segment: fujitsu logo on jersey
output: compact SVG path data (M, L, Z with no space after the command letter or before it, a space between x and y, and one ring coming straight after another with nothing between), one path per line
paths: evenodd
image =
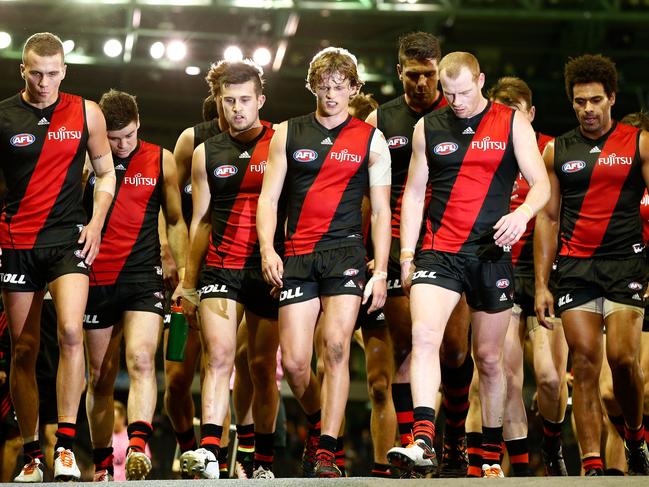
M644 206L649 206L649 194L647 194L645 193L641 201L641 205Z
M343 149L345 150L331 152L330 155L331 159L336 160L340 162L345 162L362 163L362 158L359 154L350 153L348 149Z
M471 149L479 150L484 151L488 151L492 150L503 151L506 149L506 142L500 141L492 141L490 137L485 137L481 140L473 141L471 143Z
M433 152L437 155L443 156L451 154L458 150L458 144L451 142L443 142L438 144L433 148Z
M310 149L299 149L294 152L293 157L295 161L300 162L310 162L316 160L318 157L318 153Z
M586 163L584 161L578 160L574 160L576 161L569 161L565 163L561 166L561 170L565 173L574 173L580 171L586 167Z
M27 133L22 133L13 136L10 140L11 145L15 147L23 147L31 145L36 140L34 135Z
M122 183L126 185L137 186L155 186L157 183L157 178L143 177L141 173L138 173L133 176L128 176L124 177L124 182Z
M393 136L387 140L388 146L391 149L395 149L403 147L407 145L409 141L408 137L402 136Z
M82 133L83 132L79 131L67 130L66 127L61 127L56 131L52 131L48 132L48 140L62 141L66 140L70 140L81 139Z
M265 171L267 163L267 161L262 161L258 164L251 164L250 167L250 171L253 173L257 172L263 174Z
M231 165L222 165L217 167L214 171L214 175L218 178L227 178L233 176L238 173L238 167Z
M610 166L617 165L631 165L633 160L632 157L624 156L617 156L614 152L606 157L602 157L598 158L598 165L606 165Z

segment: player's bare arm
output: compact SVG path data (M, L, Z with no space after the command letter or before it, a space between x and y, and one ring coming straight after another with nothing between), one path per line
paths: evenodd
M553 325L545 316L554 317L554 300L548 286L549 278L553 263L556 257L559 226L559 216L561 199L559 182L554 170L554 141L550 141L546 146L543 157L550 184L550 197L548 203L538 214L536 219L534 237L534 253L535 287L536 291L535 304L537 318L542 325L551 329Z
M163 150L163 175L164 173L162 208L163 214L166 224L166 232L168 243L179 273L179 278L183 280L188 241L188 234L186 224L183 218L176 165L173 155L169 150Z
M278 205L285 179L287 168L287 161L285 151L288 122L279 124L270 144L267 164L263 180L262 189L259 197L256 220L256 224L262 260L262 272L265 280L270 284L278 288L282 288L283 264L282 260L274 248L274 237L276 229Z
M195 149L192 160L192 196L193 212L189 235L189 250L185 264L185 273L182 283L182 300L184 312L190 322L195 325L196 321L195 313L198 306L198 294L196 290L200 268L208 249L211 229L210 208L211 196L207 177L205 155L205 147L203 143Z
M413 135L412 152L406 185L403 197L400 229L401 253L400 257L401 269L401 280L404 292L409 293L412 273L414 269L412 264L421 226L426 194L426 186L428 179L428 167L425 152L426 148L423 118L415 126Z
M183 131L177 140L173 153L177 169L177 180L179 185L181 185L188 180L191 175L190 173L192 158L194 150L194 130L192 126Z
M512 134L515 155L521 172L529 184L530 189L524 203L515 210L501 218L494 227L496 231L494 238L497 245L511 245L518 241L525 231L528 222L545 205L549 198L550 188L547 174L544 167L543 160L539 152L534 131L528 119L517 110L514 114L514 121L512 129Z
M364 294L363 303L372 295L372 304L368 311L370 313L383 307L387 294L387 270L391 239L391 215L390 200L391 162L389 150L384 135L377 130L374 134L370 150L369 169L370 189L371 227L374 256L374 267L373 272Z
M89 137L87 146L91 164L96 178L94 193L93 214L88 223L81 232L78 242L84 244L82 251L86 264L91 265L98 253L101 239L101 233L107 213L115 193L116 179L112 155L107 136L105 119L98 105L91 101L85 101Z

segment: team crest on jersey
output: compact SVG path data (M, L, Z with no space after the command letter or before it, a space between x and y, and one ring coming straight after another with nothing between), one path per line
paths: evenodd
M218 178L227 178L233 176L238 172L238 168L233 165L229 165L225 164L227 165L222 165L217 167L214 171L214 175Z
M294 152L293 157L295 161L300 162L312 162L318 158L318 153L310 149L299 149Z
M451 154L457 151L459 147L457 143L451 142L443 142L436 145L433 149L434 154L442 156Z
M496 286L501 289L507 288L510 284L510 281L507 279L501 279L496 282Z
M579 160L575 160L573 161L569 161L565 163L561 166L561 170L565 173L574 173L583 170L586 166L586 162Z
M407 145L409 141L408 137L402 136L392 136L394 137L390 137L387 141L389 149L395 149L403 147Z
M10 138L10 142L12 146L17 147L23 147L28 146L35 142L36 139L34 135L27 133L20 133L22 134L17 134Z

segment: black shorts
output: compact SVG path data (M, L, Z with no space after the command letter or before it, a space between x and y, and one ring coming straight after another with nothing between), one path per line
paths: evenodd
M153 279L149 274L139 282L119 282L113 285L91 286L89 291L88 302L84 319L84 329L104 329L115 325L121 320L124 312L129 311L140 311L149 312L164 316L164 296L162 280Z
M59 351L57 333L57 318L53 300L51 299L44 299L41 313L40 344L39 354L37 360L36 373L39 395L39 420L41 425L48 424L56 424L58 420L56 394L56 379L59 360Z
M369 314L367 312L371 305L373 297L371 295L365 304L361 304L356 322L355 329L370 330L382 328L387 326L383 308L378 309ZM365 276L369 281L369 274Z
M625 259L587 258L579 258L560 256L557 263L556 280L556 308L559 313L584 304L596 298L603 297L610 301L633 306L644 307L645 303L643 297L646 284L647 266L644 254L640 254Z
M389 257L388 266L387 288L388 292L388 297L400 296L404 296L404 294L401 283L400 246L400 240L397 238L392 238Z
M535 312L535 279L534 275L526 274L518 274L514 268L515 284L514 303L520 307L523 315L527 317L534 316Z
M1 265L0 274L1 287L11 291L19 291L34 292L44 290L46 285L63 275L74 273L89 275L89 269L80 253L84 246L75 242L52 247L28 249L17 249L3 248L0 258Z
M280 295L279 306L303 302L322 296L345 295L362 296L365 283L365 259L366 251L361 245L354 245L339 248L316 251L310 254L284 257L284 266L283 285Z
M270 296L271 287L263 278L261 270L255 269L244 270L240 269L229 269L213 267L206 267L202 270L199 280L199 288L200 299L219 298L231 299L241 304L250 311L261 317L272 319L278 319L278 300Z
M649 306L645 308L645 311L643 323L642 332L649 332Z
M412 284L431 284L460 293L465 293L468 305L475 310L493 312L502 311L513 307L514 283L514 276L510 253L505 253L496 261L481 260L474 256L455 254L437 251L423 251L415 258L415 271L413 275Z

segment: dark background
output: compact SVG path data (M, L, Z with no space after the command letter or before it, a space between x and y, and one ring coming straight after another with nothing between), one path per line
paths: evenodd
M202 100L208 93L203 77L210 63L221 59L226 45L238 43L249 58L255 46L267 45L275 57L279 45L287 46L280 70L266 67L267 101L261 117L276 122L314 110L314 98L303 86L309 59L321 48L329 45L347 47L365 68L366 90L382 102L402 92L395 68L398 35L413 30L426 30L441 38L443 53L462 49L476 54L487 77L486 88L503 75L518 75L527 81L533 90L537 114L536 128L553 136L571 128L576 122L563 88L563 66L568 57L586 53L602 53L613 58L620 72L620 87L613 115L617 118L648 105L649 48L649 0L407 0L356 0L310 1L288 0L168 0L54 1L0 1L0 29L13 34L13 44L0 52L0 99L12 95L24 85L18 70L22 44L31 33L48 30L76 42L76 50L68 58L68 75L62 89L95 100L107 89L116 88L136 95L140 105L143 138L172 149L181 130L200 121ZM188 56L183 62L155 61L147 53L152 42L182 39L188 43ZM131 53L111 60L102 53L102 45L111 36L124 41L128 36L134 40ZM202 71L198 76L187 76L184 71L186 65L198 65ZM243 3L265 8L242 8Z

